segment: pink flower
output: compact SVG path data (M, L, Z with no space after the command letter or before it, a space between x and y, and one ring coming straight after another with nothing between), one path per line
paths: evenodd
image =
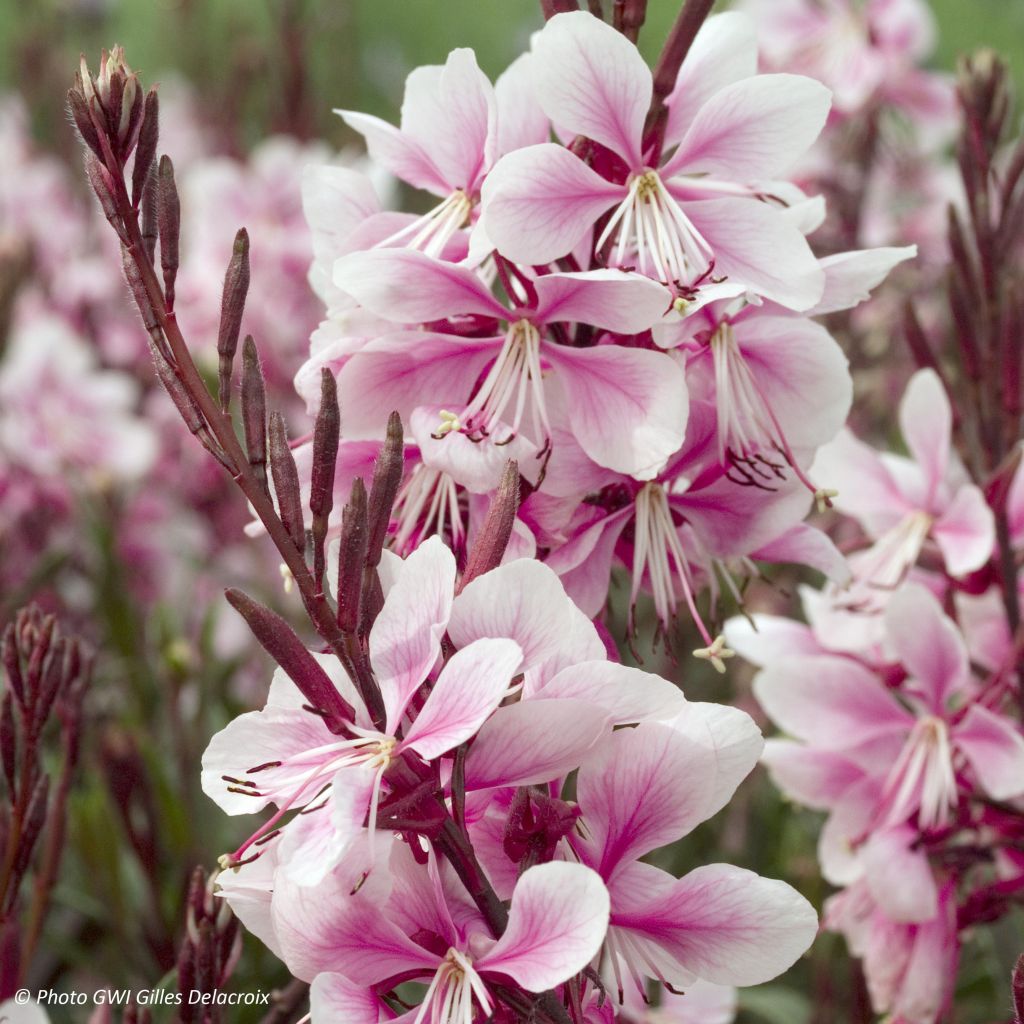
M446 404L447 411L435 425L435 435L461 433L474 442L488 441L504 448L523 431L539 454L550 449L552 389L565 402L571 431L581 448L599 465L647 479L654 475L682 441L688 411L683 373L670 357L653 351L610 345L572 347L562 325L577 322L624 334L636 334L654 325L669 305L667 290L640 276L613 270L550 274L516 281L524 296L515 296L508 310L472 270L438 261L416 251L391 249L364 252L339 261L334 281L374 314L402 323L441 324L446 331L390 333L367 344L344 365L338 380L349 436L378 433L391 408L408 417L417 406ZM460 336L456 329L470 317L469 330Z
M483 228L501 254L521 264L546 264L576 249L604 212L614 211L592 248L615 266L634 267L666 283L698 284L713 273L791 308L808 309L821 295L822 276L798 227L786 213L761 200L820 132L829 109L829 91L813 80L787 75L751 77L743 59L715 59L735 41L729 32L695 45L693 59L684 63L671 103L665 144L676 149L663 163L643 140L643 128L652 97L652 75L633 44L600 20L581 12L555 15L534 38L531 69L537 101L562 133L585 137L600 146L600 174L567 148L547 143L518 150L499 161L483 185ZM712 67L712 78L690 89ZM703 32L713 33L714 18ZM704 101L691 106L690 96Z

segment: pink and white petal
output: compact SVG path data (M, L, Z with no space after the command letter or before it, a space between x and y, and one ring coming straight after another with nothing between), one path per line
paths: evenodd
M307 778L310 766L308 761L297 766L268 769L253 775L250 769L299 757L335 739L319 717L299 709L272 706L264 710L242 714L213 736L202 756L201 784L205 793L228 815L255 813L264 808L274 798L249 795L239 790L248 789L224 778L248 779L257 784L256 792L267 789L267 773L271 772L275 786L283 786L285 794L300 804L322 787L323 781L310 784Z
M714 251L715 275L740 283L760 295L790 309L801 311L811 308L820 300L824 287L824 274L799 228L766 204L752 199L726 198L686 202L683 210Z
M739 1010L739 998L735 987L718 985L698 979L683 992L672 992L667 989L659 993L658 1018L666 1024L733 1024Z
M237 867L219 874L217 884L217 896L225 900L246 930L262 942L280 960L283 956L274 926L272 908L275 874L278 868L278 843L269 843L263 847L260 856L246 861Z
M898 659L911 676L914 692L922 696L932 712L941 714L946 708L950 697L965 690L969 683L968 653L963 637L953 621L945 615L936 597L923 585L908 582L890 599L885 611L886 629L890 646Z
M914 719L895 699L872 672L845 657L820 656L783 658L763 668L753 683L754 694L764 710L778 727L791 736L821 747L839 750L849 749L881 736L910 729Z
M682 64L674 88L667 98L668 118L665 133L666 146L672 146L679 142L702 106L718 90L756 74L758 67L757 27L747 14L736 11L728 11L708 18L700 28Z
M849 563L829 536L823 531L806 523L800 523L787 530L778 537L752 552L751 557L760 561L795 564L812 568L824 574L832 582L842 587L851 581L852 575Z
M714 756L714 766L705 783L709 792L710 801L707 811L709 817L719 812L732 797L740 783L750 774L762 753L765 741L755 721L744 710L715 703L690 701L669 725L678 732L709 750Z
M845 790L819 834L818 855L823 877L834 886L848 886L864 876L864 863L855 844L862 840L876 820L880 795L886 767L893 762L889 759L879 765L879 778L866 776Z
M1024 737L1010 720L979 704L969 707L963 719L954 727L952 738L969 762L982 787L993 799L1002 801L1016 798L1024 794Z
M785 971L808 949L817 932L818 922L813 907L789 885L725 864L702 866L668 885L651 885L654 867L634 863L611 886L613 906L611 921L613 928L623 928L669 955L680 971L718 984L751 985L768 981Z
M403 331L377 338L347 362L338 377L339 397L342 406L346 436L351 439L378 439L383 436L390 413L396 410L406 423L425 398L449 408L466 403L481 373L500 350L501 338L465 339L449 335Z
M351 983L343 974L324 972L316 976L310 988L310 1024L378 1024L382 1020L392 1021L400 1018L392 1018L385 1010L385 1005L371 988ZM415 1011L409 1011L403 1018L411 1021Z
M890 920L902 923L916 923L931 920L938 911L938 887L926 853L914 847L920 838L917 830L905 825L897 828L873 833L864 845L862 853L865 869L865 881L873 897Z
M461 648L482 637L504 637L516 641L523 653L522 671L530 672L556 652L571 626L573 611L570 600L556 574L547 566L534 560L521 559L502 565L470 582L454 601L448 623L449 636L456 647Z
M531 53L521 55L499 76L494 85L497 113L497 136L495 145L494 160L515 150L547 142L550 137L550 123L536 96L532 66L535 59Z
M752 621L745 616L735 616L726 622L724 632L727 646L755 666L764 667L780 657L814 655L826 653L806 624L783 616L755 614Z
M273 900L274 922L286 965L295 976L310 981L323 971L343 971L346 978L354 983L368 986L399 975L418 972L428 975L441 963L440 958L412 941L381 910L388 896L386 871L372 871L356 894L352 894L362 871L347 871L344 865L328 875L320 887L301 887L278 875Z
M443 175L420 145L397 128L379 118L364 113L335 109L349 127L363 136L371 159L378 163L393 175L417 188L426 190L440 196L447 196L451 190L444 179Z
M851 759L835 751L814 748L789 740L771 739L766 742L762 759L777 787L790 798L814 810L831 810L849 789L864 778L863 770Z
M642 167L641 141L645 120L652 100L652 79L650 71L636 47L619 32L585 11L556 14L532 40L533 66L536 96L550 120L562 130L592 139L619 155L633 171Z
M605 660L596 660L568 665L530 695L540 699L569 698L587 700L607 713L613 726L617 726L648 721L667 721L676 719L683 711L686 701L680 689L672 683L652 673Z
M950 458L950 444L952 425L952 410L943 384L934 369L926 368L917 371L908 384L899 407L899 423L901 433L908 448L924 473L929 506L946 476Z
M932 527L931 535L942 552L947 571L953 576L962 576L981 568L991 556L995 543L995 526L993 513L980 489L971 483L959 488Z
M853 387L847 359L841 348L824 327L803 317L763 315L749 317L735 325L733 333L741 354L753 373L759 392L777 420L790 446L796 449L815 448L834 438L845 423L852 403Z
M417 250L396 248L370 250L343 257L334 266L334 284L376 315L401 323L422 323L447 319L454 316L476 314L504 319L507 313L474 271L465 267L441 261Z
M368 217L381 211L380 200L370 178L361 172L348 168L329 165L307 165L302 172L302 204L306 221L310 226L314 255L317 261L328 263L340 255L351 232Z
M661 320L671 304L672 296L664 286L641 275L614 269L601 269L576 273L555 272L536 279L537 307L532 317L537 323L576 321L619 333L636 334L648 329Z
M655 723L645 723L635 728L616 730L579 768L576 799L582 811L595 851L594 865L604 878L610 878L618 866L681 838L709 816L713 797L709 781L715 773L715 752L671 727Z
M674 154L661 170L666 179L681 174L706 174L721 180L745 183L766 182L785 175L817 138L825 124L831 103L831 92L818 81L804 76L785 74L762 74L732 83L714 92L700 108Z
M465 769L467 791L539 784L560 778L576 768L600 739L608 734L610 724L605 711L580 700L544 700L534 699L499 708L481 728L467 755Z
M414 721L406 732L400 748L411 748L426 760L433 760L472 737L505 696L522 661L522 650L513 640L500 638L481 638L456 652L448 661Z
M605 180L564 147L549 142L512 152L501 158L483 183L481 222L488 237L500 253L515 262L533 265L546 264L567 254L584 239L600 215L626 196L626 187Z
M529 992L542 992L554 988L587 967L603 945L610 913L610 898L601 877L585 865L562 862L549 862L531 867L522 874L513 892L507 928L495 945L475 961L477 970L510 976Z
M547 558L547 564L558 574L569 597L589 617L597 616L606 605L615 547L622 533L633 517L634 509L631 505L615 513L599 519L560 547L556 547Z
M474 52L467 48L458 48L451 51L442 67L421 67L411 72L407 79L401 117L402 131L417 143L438 169L450 191L457 189L473 191L486 167L486 155L493 150L496 125L496 106L493 86L477 64Z
M607 345L581 349L549 343L543 353L557 370L557 379L569 407L571 428L579 445L598 465L645 480L653 478L683 443L688 413L688 396L683 369L670 355L655 351Z
M456 569L454 556L438 537L431 537L404 560L400 576L390 590L370 633L369 642L370 660L378 679L387 712L387 732L393 736L410 699L432 668L440 652L440 646L452 609Z
M819 262L825 274L825 288L821 300L808 314L815 316L853 308L869 298L872 290L883 282L892 269L901 263L917 256L917 245L903 247L884 247L843 252L824 258Z

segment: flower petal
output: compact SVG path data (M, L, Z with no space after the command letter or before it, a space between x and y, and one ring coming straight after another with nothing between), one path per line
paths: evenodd
M584 969L597 954L605 938L610 910L609 895L599 875L583 865L560 862L550 862L530 867L520 878L513 892L507 928L496 944L474 963L478 970L508 975L530 992L542 992L553 988Z
M962 576L981 568L990 557L995 543L995 526L993 513L981 490L974 485L968 484L959 488L932 528L932 536L942 552L947 571L953 576Z
M872 290L881 283L895 266L917 256L917 245L902 247L885 247L843 252L821 259L820 264L825 273L825 288L821 300L808 314L816 316L852 308L869 298Z
M636 47L611 26L585 12L569 12L555 15L532 40L536 95L546 114L560 130L592 139L619 155L633 171L643 164L640 149L644 123L652 98L652 75Z
M1024 795L1024 738L1011 721L976 703L968 709L962 721L954 728L953 737L957 746L966 756L985 791L995 800L1009 800Z
M447 663L413 723L406 732L401 746L411 748L427 761L436 758L472 737L506 694L522 660L522 650L513 640L495 638L481 638L455 653Z
M440 654L440 641L445 631L452 608L456 568L454 556L438 537L432 537L422 544L404 561L400 576L389 592L370 633L369 646L371 663L378 679L387 712L389 734L393 734L412 695L424 680Z
M442 196L448 195L451 190L446 183L443 175L419 144L399 129L377 117L359 112L335 109L335 113L339 115L349 127L363 136L370 158L398 178L417 188Z
M671 303L671 295L663 285L641 275L613 269L601 269L578 273L550 273L534 281L539 303L533 317L538 322L579 321L599 328L626 334L637 334L650 328L662 318Z
M914 847L919 839L918 831L907 826L873 833L865 845L862 854L865 864L865 880L875 900L884 910L886 917L895 922L923 922L932 919L938 911L938 888L926 853Z

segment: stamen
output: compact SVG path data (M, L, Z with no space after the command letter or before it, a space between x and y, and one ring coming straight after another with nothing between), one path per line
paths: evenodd
M462 189L454 192L436 207L412 223L377 244L377 248L392 246L407 239L406 247L419 250L432 257L440 257L446 245L456 232L469 223L473 202Z
M608 262L617 267L636 266L644 274L651 272L663 283L690 283L708 273L713 264L713 250L665 187L656 171L649 170L632 178L626 197L613 214L595 245L595 251L601 251L615 231L613 248Z
M880 799L879 814L887 825L899 825L917 812L919 826L925 830L944 827L949 823L951 810L958 804L958 792L948 728L943 720L933 715L918 719L888 776Z
M390 547L404 557L424 539L432 535L447 536L454 550L459 551L464 545L466 534L458 487L453 478L443 471L421 464L414 467L408 479L401 487L392 513L395 530ZM457 425L459 420L452 413L448 414ZM452 429L462 429L460 424Z

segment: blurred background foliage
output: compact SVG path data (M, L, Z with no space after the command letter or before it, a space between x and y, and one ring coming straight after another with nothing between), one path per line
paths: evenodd
M341 146L353 142L330 109L349 106L395 119L406 73L420 63L440 63L453 46L473 47L483 68L493 76L521 52L542 18L533 0L0 0L0 89L20 91L27 100L39 141L69 156L75 148L65 120L63 98L81 51L94 63L100 48L119 41L148 83L182 76L194 85L225 151L239 154L272 132L283 131ZM219 599L209 594L210 618L187 645L181 610L167 609L144 620L119 586L120 575L132 569L113 558L101 571L103 602L96 612L104 642L96 696L98 720L90 740L85 777L75 796L65 869L37 978L37 986L153 988L168 980L181 927L181 902L190 869L236 844L242 826L218 812L198 788L198 763L209 736L246 706L237 685L228 685L239 666L216 655L208 641ZM721 859L792 881L820 907L828 894L814 860L816 818L783 802L760 773L745 785L729 808L671 853L676 871ZM863 983L837 937L828 934L787 978L742 994L743 1021L770 1024L828 1024L871 1020ZM935 64L952 69L958 53L992 45L1006 57L1017 81L1024 79L1024 0L931 0L941 28ZM1020 943L1021 919L1009 918L994 935L979 936L966 956L956 1024L980 1024L1008 1018L1007 978ZM285 984L285 973L259 943L249 937L232 988L249 992ZM687 670L686 691L691 698L733 702L754 712L742 671L728 684ZM640 46L653 59L678 8L678 0L651 0ZM647 667L679 679L680 669L647 654ZM196 707L176 697L187 679L200 697ZM230 1020L258 1020L259 1013L236 1012ZM53 1020L75 1019L74 1012L56 1010ZM109 538L97 537L98 550L113 550ZM255 675L266 679L270 668L260 663ZM156 1009L157 1023L170 1013Z

